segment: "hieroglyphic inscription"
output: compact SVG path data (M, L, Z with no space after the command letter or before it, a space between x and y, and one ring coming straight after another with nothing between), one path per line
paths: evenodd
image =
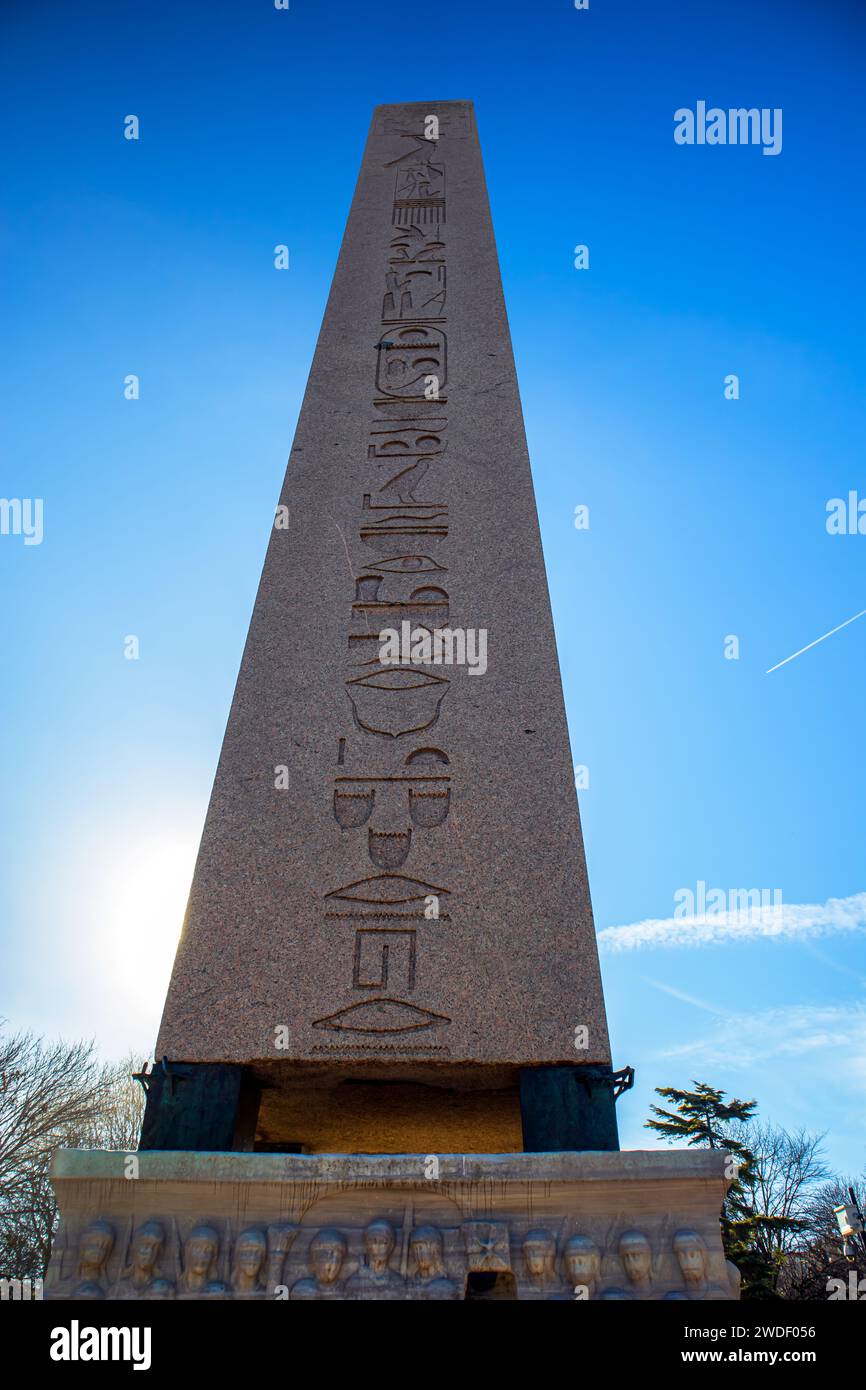
M447 309L446 170L436 124L413 108L394 130L406 147L383 167L393 176L391 214L383 220L381 328L371 366L371 417L366 446L367 481L359 501L354 590L349 600L345 686L350 727L338 731L339 755L333 788L333 815L343 834L364 837L371 876L324 894L325 920L342 933L336 957L345 973L346 1006L312 1022L315 1028L369 1035L409 1034L448 1026L449 1017L424 1007L424 956L448 924L448 889L428 882L424 870L425 841L445 823L451 806L453 776L447 749L422 742L437 726L451 680L412 661L381 664L379 631L406 623L427 634L448 624L450 604L449 562L441 547L449 535L449 504L435 475L447 451ZM449 126L462 134L460 121Z

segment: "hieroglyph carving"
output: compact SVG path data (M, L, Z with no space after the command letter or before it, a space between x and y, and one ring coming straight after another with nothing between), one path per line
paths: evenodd
M450 917L438 906L449 890L423 882L425 844L446 822L451 807L452 777L445 748L425 749L418 741L439 724L451 680L413 660L381 665L379 633L406 620L428 634L449 622L448 559L430 552L448 537L448 501L427 487L447 452L447 249L445 237L446 161L439 143L439 123L408 107L405 122L388 117L388 131L400 138L384 172L391 185L390 216L383 211L383 273L380 327L371 382L371 421L366 444L367 488L362 494L358 541L377 555L353 560L354 589L348 610L348 667L344 678L350 727L338 732L339 760L333 787L333 817L342 834L364 836L366 854L380 877L323 894L326 921L345 924L347 933L335 942L335 968L340 970L345 1004L326 1016L309 1019L312 1027L338 1035L401 1035L409 1048L413 1034L448 1027L449 1017L424 1007L423 922L435 921L438 947ZM445 136L464 134L469 109L443 114ZM354 761L373 762L378 770L365 778L360 768L353 777L342 771L349 740ZM397 870L412 864L421 892L406 896ZM436 900L435 913L422 910L428 900ZM414 917L408 926L393 919Z

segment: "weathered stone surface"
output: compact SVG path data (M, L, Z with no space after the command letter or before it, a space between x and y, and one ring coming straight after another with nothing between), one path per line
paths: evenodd
M466 1295L585 1301L611 1299L729 1299L739 1295L721 1249L718 1214L727 1185L724 1154L709 1151L485 1155L287 1155L65 1151L56 1159L53 1177L62 1217L45 1288L46 1298L272 1298L294 1301L329 1299L463 1299Z
M452 1067L466 1084L495 1085L482 1071L538 1063L611 1060L558 667L517 384L472 104L431 102L376 109L286 475L277 525L272 534L221 755L157 1048L175 1060L240 1062L404 1078ZM433 633L445 627L487 634L486 672L455 664L379 664L379 631L405 624Z

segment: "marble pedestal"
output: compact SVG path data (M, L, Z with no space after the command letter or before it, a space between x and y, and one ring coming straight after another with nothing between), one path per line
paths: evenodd
M53 1178L62 1218L45 1285L46 1298L186 1298L307 1300L512 1298L523 1300L608 1300L729 1299L739 1297L736 1271L725 1262L719 1228L727 1154L709 1151L646 1151L476 1155L302 1155L152 1151L137 1154L65 1149L55 1159Z

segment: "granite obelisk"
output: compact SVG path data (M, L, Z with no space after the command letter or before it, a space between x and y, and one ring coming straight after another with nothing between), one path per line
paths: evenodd
M516 1106L506 1124L502 1088L516 1096L517 1068L611 1062L552 622L516 376L473 109L467 101L380 108L374 117L281 494L222 751L156 1053L176 1061L236 1063L312 1083L316 1075L449 1081L459 1071L460 1086L500 1092L491 1146L513 1148ZM393 660L382 660L384 630L399 635Z
M46 1286L48 1298L389 1299L700 1299L733 1297L717 1220L727 1181L724 1153L619 1153L613 1100L631 1076L612 1069L555 645L517 386L474 117L469 102L429 102L376 109L270 541L206 822L152 1070L141 1076L148 1095L139 1154L61 1151L52 1170L62 1218Z

